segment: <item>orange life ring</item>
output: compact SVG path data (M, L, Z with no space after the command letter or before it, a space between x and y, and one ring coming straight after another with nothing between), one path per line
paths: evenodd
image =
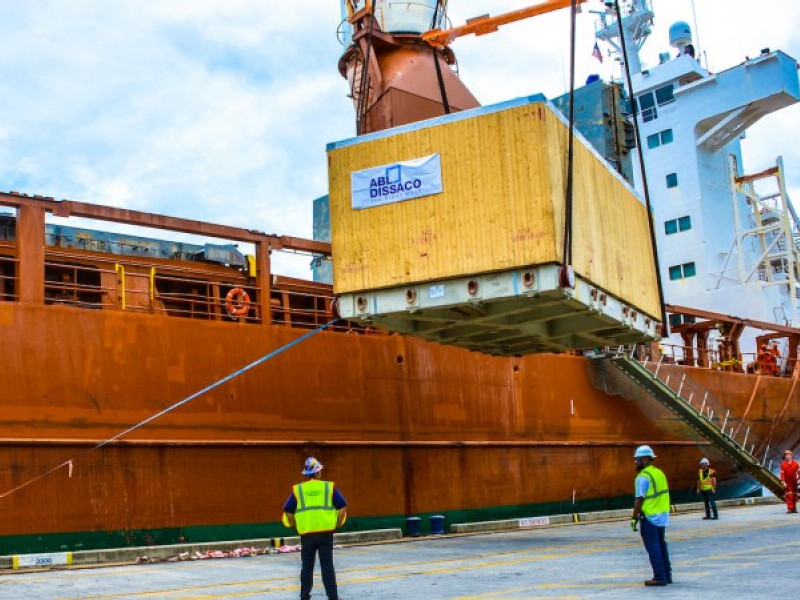
M226 296L225 304L227 312L232 316L238 317L247 315L250 307L250 299L248 293L241 288L237 287L231 289Z

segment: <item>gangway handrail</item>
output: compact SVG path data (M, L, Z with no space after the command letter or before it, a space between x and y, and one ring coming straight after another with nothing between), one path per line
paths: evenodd
M669 409L734 462L777 496L783 497L783 488L779 479L771 470L771 462L767 463L769 456L769 447L767 443L763 460L757 459L756 452L760 455L761 443L754 441L755 437L751 427L747 426L744 437L740 443L735 438L741 427L735 431L732 425L729 432L727 427L731 418L729 410L721 426L714 422L714 407L719 411L723 409L706 390L694 382L684 372L677 390L669 385L669 375L663 380L658 375L664 357L650 370L647 360L639 361L635 356L635 352L619 349L615 351L609 349L605 353L595 356L595 360L607 361L665 407ZM692 401L696 393L703 392L703 399L697 409ZM687 392L687 388L693 388L691 392ZM750 449L745 445L750 441Z

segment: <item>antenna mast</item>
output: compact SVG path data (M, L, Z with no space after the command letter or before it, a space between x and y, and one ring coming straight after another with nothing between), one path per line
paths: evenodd
M613 1L606 0L604 11L591 11L600 16L596 24L595 36L599 40L607 42L612 48L613 52L624 68L624 56L622 50L622 42L619 31L623 32L628 61L631 74L641 73L642 67L639 52L652 31L654 14L652 8L652 0L633 0L619 1L622 16L621 27L617 20L617 15Z

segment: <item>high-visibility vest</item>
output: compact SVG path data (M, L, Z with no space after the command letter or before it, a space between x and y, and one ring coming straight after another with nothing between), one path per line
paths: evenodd
M293 492L298 503L294 514L297 531L301 534L335 531L337 523L338 511L333 505L333 498L334 482L313 479L293 486Z
M700 490L713 490L714 488L712 483L711 478L715 477L715 473L713 469L708 469L707 477L703 477L703 469L700 469L698 473L698 478L700 485Z
M649 465L640 472L638 476L644 476L649 479L650 485L642 506L642 512L647 516L663 513L668 513L670 509L670 502L668 486L666 477L661 470L651 465Z

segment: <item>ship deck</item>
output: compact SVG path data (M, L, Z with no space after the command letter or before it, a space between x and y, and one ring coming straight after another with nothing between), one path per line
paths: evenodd
M648 562L638 534L631 533L626 519L493 534L420 538L410 541L346 547L335 550L335 563L342 598L424 598L428 600L468 600L480 598L530 599L535 598L640 598L643 580L650 577ZM702 598L709 600L764 596L766 584L774 597L795 597L796 579L775 574L790 571L797 551L800 517L786 514L782 504L723 509L718 522L702 520L697 512L674 515L668 534L675 584L657 592L660 598ZM298 597L299 554L275 554L250 558L96 568L0 575L0 598L36 598L40 600L150 598L212 599L239 598L287 600ZM314 598L325 595L317 574Z

